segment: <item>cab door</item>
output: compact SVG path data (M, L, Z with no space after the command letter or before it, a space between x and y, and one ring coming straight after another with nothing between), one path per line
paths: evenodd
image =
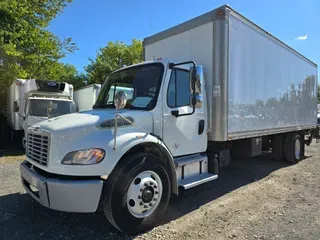
M204 89L204 82L197 84L198 88L197 96L203 99L200 105L199 101L193 113L193 106L191 103L191 97L193 94L190 72L190 64L182 65L175 66L170 70L167 71L163 94L163 139L173 156L179 156L196 153L203 152L206 150L207 144L207 137L206 130L207 132L206 113L206 103L205 98L201 95ZM203 82L203 76L201 80ZM198 79L200 81L199 76Z

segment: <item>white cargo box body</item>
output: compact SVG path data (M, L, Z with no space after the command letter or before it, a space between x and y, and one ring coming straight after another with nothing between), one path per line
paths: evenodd
M210 141L223 141L292 131L316 127L317 118L316 114L317 108L317 65L227 6L223 6L212 11L174 27L144 39L144 57L146 61L161 58L176 61L194 61L198 64L203 66L207 93L209 101L208 108L208 120L210 129L208 136Z
M79 111L91 110L96 101L101 88L101 85L99 84L92 84L81 88L80 88L74 92L74 100L77 105L78 105L79 109Z

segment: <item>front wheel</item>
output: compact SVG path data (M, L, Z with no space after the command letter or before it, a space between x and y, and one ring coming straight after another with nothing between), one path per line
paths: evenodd
M147 230L155 226L157 222L165 211L169 202L171 193L170 179L164 165L163 161L157 157L151 154L144 153L142 154L135 154L125 157L109 177L104 186L102 198L102 204L104 212L110 223L116 228L125 233L135 233Z

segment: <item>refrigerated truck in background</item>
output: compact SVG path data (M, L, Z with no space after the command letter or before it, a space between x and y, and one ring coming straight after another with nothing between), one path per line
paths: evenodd
M15 79L8 89L7 102L7 122L14 132L22 131L26 132L27 128L35 124L48 119L48 115L55 116L76 112L76 107L73 101L73 87L71 84L52 81L47 81L31 79L27 80L23 79ZM51 114L48 110L48 106L52 104ZM22 141L23 147L25 144L26 138L24 137Z
M229 164L231 156L258 156L265 150L271 150L274 159L297 163L304 157L305 138L311 138L317 130L317 65L291 48L228 6L222 6L208 13L144 39L143 44L145 62L122 68L110 74L103 86L92 111L65 115L50 119L28 129L27 134L32 137L26 148L26 161L21 164L21 175L24 187L34 199L46 207L60 211L77 212L95 212L100 202L107 218L113 226L123 232L129 233L143 231L155 225L167 207L171 194L179 195L182 191L219 178L219 168ZM132 96L118 90L113 96L108 92L121 87L132 89ZM37 145L44 154L39 157L33 145Z

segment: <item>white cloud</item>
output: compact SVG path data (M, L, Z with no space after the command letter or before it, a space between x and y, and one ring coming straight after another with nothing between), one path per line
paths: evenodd
M296 40L306 40L308 37L308 35L302 35L304 36L300 36L296 38L294 39Z

